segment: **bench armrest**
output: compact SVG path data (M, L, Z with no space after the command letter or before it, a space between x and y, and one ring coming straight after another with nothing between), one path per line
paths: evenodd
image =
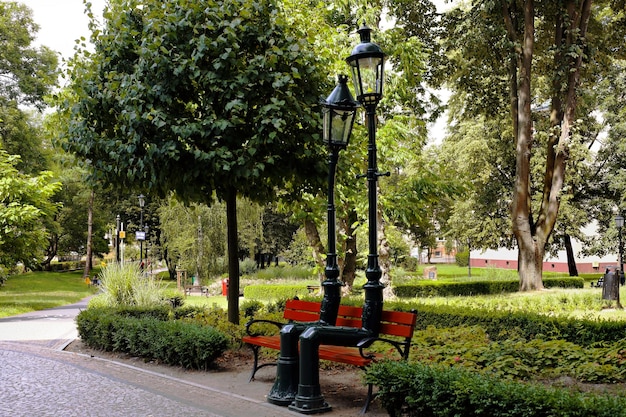
M253 320L248 321L245 326L246 332L249 336L257 336L260 334L251 332L250 328L252 325L261 323L270 324L276 326L279 331L285 324L286 323L282 323L270 320L257 319L253 319Z
M382 342L387 343L392 345L403 359L406 359L408 356L408 352L409 346L405 343L383 338L375 337L369 337L364 339L363 339L357 343L357 347L359 348L359 352L362 357L369 359L373 359L374 355L367 353L363 350L368 348L377 342Z

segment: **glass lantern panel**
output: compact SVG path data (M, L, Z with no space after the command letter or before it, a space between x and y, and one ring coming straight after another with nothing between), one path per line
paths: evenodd
M343 145L347 145L351 131L352 124L352 120L354 116L354 111L347 111L337 110L333 112L332 131L332 142L336 144Z

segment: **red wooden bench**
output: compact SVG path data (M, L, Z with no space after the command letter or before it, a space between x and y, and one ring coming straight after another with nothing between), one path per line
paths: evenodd
M408 360L409 353L417 316L415 311L409 312L383 311L379 336L374 342L384 342L392 345L401 359ZM320 345L319 350L319 359L356 366L362 369L373 362L378 360L392 358L397 355L392 355L393 351L383 353L367 351L363 348L328 345ZM250 381L254 379L255 374L260 368L276 364L276 362L259 364L259 353L261 348L280 350L280 334L266 335L254 333L250 327L263 323L268 323L275 326L279 329L286 324L267 320L250 320L246 325L247 335L243 337L242 341L250 346L254 355L254 361ZM319 320L321 303L294 299L286 302L283 318L288 322L315 322ZM347 306L341 305L339 309L336 326L362 328L362 307ZM373 397L373 389L372 384L368 384L368 392L363 412L366 412Z

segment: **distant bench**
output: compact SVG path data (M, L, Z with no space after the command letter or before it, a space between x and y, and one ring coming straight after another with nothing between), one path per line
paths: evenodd
M597 282L592 281L591 284L592 289L594 287L599 288L603 286L604 278L603 276L599 278Z
M208 297L209 295L209 289L207 286L191 285L186 285L184 288L185 295L189 296L192 292L197 293L201 293L199 294Z
M409 312L383 311L382 316L379 337L365 339L356 345L365 345L365 347L352 347L329 345L319 345L319 359L352 365L363 369L374 361L396 357L399 355L400 359L408 359L417 316L415 311ZM276 361L259 365L259 352L262 347L276 350L280 350L280 335L262 335L251 332L251 327L256 324L267 323L274 325L279 329L286 324L267 320L251 320L246 325L247 335L243 337L242 341L250 346L254 355L254 361L250 381L252 381L258 369L267 366L276 365ZM321 303L291 299L286 302L283 318L289 322L314 322L319 321ZM362 307L340 305L336 325L345 327L362 328ZM375 342L391 343L398 355L393 355L394 349L388 350L384 353L367 352L364 350ZM373 397L373 385L368 383L368 393L362 413L366 412Z

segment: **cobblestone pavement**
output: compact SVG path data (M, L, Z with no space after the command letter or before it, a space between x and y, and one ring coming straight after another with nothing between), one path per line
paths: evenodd
M272 405L264 400L272 383L275 370L271 368L254 382L248 384L249 368L215 374L121 360L62 350L77 337L74 318L86 305L85 301L71 306L0 319L0 417L61 416L135 416L156 417L163 416L250 417L264 417L303 416L286 408ZM346 417L359 415L363 397L340 404L323 417ZM331 394L338 398L345 397L345 385L339 385L338 391ZM368 417L379 417L387 414L375 409L368 413ZM331 374L329 382L323 382L323 388L330 388L333 382ZM366 390L354 377L354 387Z
M0 342L0 416L157 416L256 417L289 416L300 415L261 401L253 400L227 392L106 360L19 343Z

